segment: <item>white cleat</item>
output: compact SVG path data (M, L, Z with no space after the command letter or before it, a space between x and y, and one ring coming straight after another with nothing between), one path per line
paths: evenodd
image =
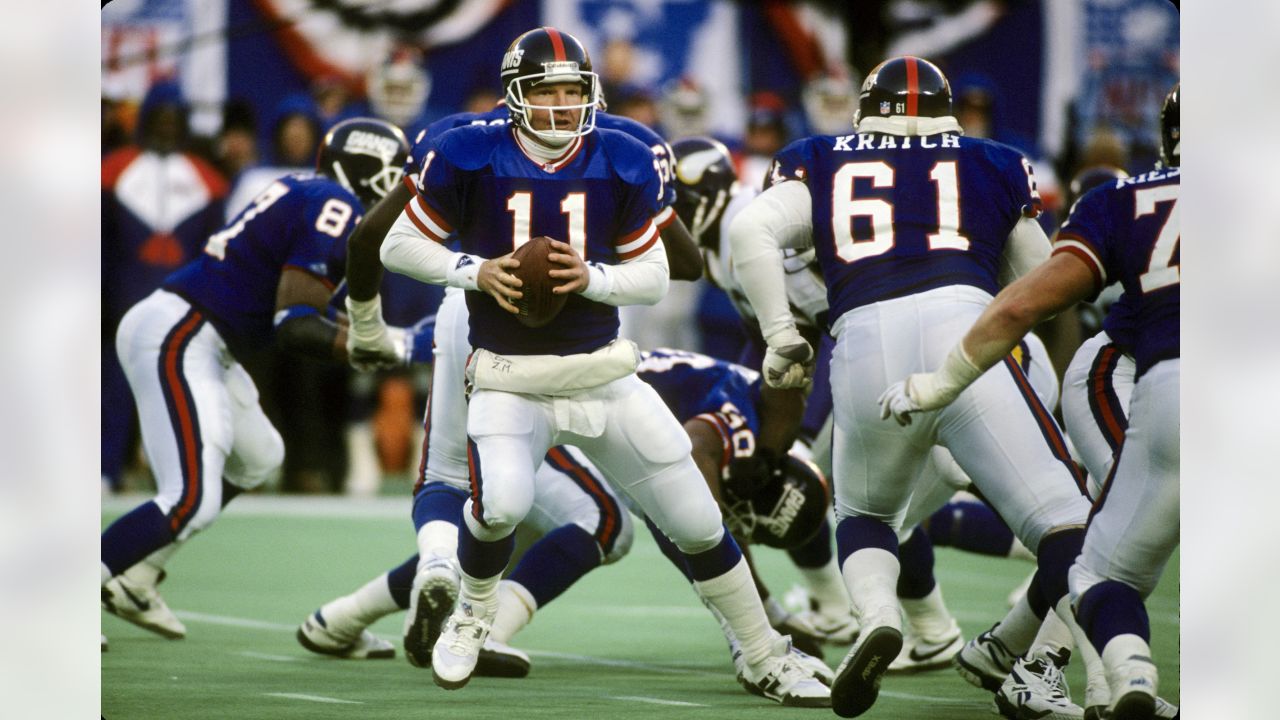
M431 659L434 684L446 689L459 689L467 684L474 673L481 651L491 629L491 620L466 600L462 600L449 617L433 648Z
M454 608L460 590L460 578L454 563L446 558L429 562L415 577L410 595L410 606L406 617L403 635L403 645L407 659L412 665L423 668L431 666L433 648L447 619Z
M997 638L988 630L967 642L955 657L955 666L958 673L971 684L994 693L998 691L1018 658ZM993 625L992 630L997 626Z
M1150 650L1146 642L1136 635L1127 634L1117 636L1108 642L1102 653L1103 663L1106 669L1112 697L1112 702L1105 717L1115 720L1150 720L1156 716L1158 671L1150 656Z
M960 629L953 620L951 629L944 635L932 638L919 637L910 632L906 633L902 650L888 668L888 673L913 673L943 668L948 666L964 646L964 640Z
M145 629L170 639L180 639L185 637L186 629L184 625L167 605L154 586L145 586L137 584L121 574L110 579L101 589L101 598L103 609L112 614Z
M807 661L802 662L786 636L779 636L774 639L774 653L755 666L744 663L738 680L748 692L767 698L788 707L810 707L825 708L831 706L830 690L827 685L818 679ZM735 653L736 664L741 653ZM822 662L806 655L811 661Z
M843 660L836 672L836 677L831 689L832 707L835 713L842 717L856 717L867 711L876 702L882 677L903 647L903 635L899 625L898 610L896 606L889 612L865 617L862 630L857 641Z
M860 626L856 616L849 610L836 614L829 614L816 610L809 610L796 615L814 628L827 643L839 645L848 645L853 643L857 638Z
M311 652L348 659L389 659L394 657L394 645L375 636L364 628L353 636L337 632L328 626L320 611L316 610L300 625L296 633L296 638L301 645Z
M1066 680L1062 672L1069 658L1069 650L1063 649L1055 653L1040 647L1027 656L1016 661L1010 673L995 696L995 704L1001 715L1012 720L1082 720L1085 710L1072 702Z
M525 652L489 637L485 641L480 651L478 660L473 675L481 677L522 678L528 675L531 665L529 657Z

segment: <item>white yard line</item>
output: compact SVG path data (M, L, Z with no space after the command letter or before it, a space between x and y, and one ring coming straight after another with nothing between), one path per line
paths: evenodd
M363 702L347 700L322 696L294 693L264 693L266 696L323 703L334 704L364 704Z
M297 662L301 658L294 656L277 655L250 651L239 651L238 655L251 658L277 662Z
M193 622L253 629L294 632L298 625L288 625L251 619L223 616L190 611L176 611L175 614L182 619Z
M711 707L709 705L680 701L669 700L639 696L603 696L607 699L645 703L668 706L691 707Z

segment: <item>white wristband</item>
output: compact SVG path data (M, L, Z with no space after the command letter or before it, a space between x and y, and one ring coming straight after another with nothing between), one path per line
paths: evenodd
M446 274L447 284L452 287L456 287L466 290L478 290L477 282L479 268L484 259L478 256L459 252L453 254L450 260L450 266Z
M587 299L598 302L603 301L609 294L612 288L612 280L609 274L605 271L603 266L597 263L587 263L589 277L588 286L579 293Z

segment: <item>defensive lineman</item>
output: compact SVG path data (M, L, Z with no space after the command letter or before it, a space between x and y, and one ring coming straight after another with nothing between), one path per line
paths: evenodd
M921 468L934 444L943 444L1019 537L1038 556L1042 609L1066 595L1066 570L1080 549L1088 506L1075 484L1073 466L1054 421L1012 359L977 383L959 404L902 429L879 420L875 391L900 374L934 365L996 293L1002 262L1016 277L1042 260L1049 244L1034 218L1040 207L1027 161L1013 149L988 141L961 137L946 79L932 63L909 56L887 60L870 73L863 86L855 135L802 139L808 183L785 182L766 191L738 216L731 229L735 265L768 342L764 377L775 385L803 383L812 351L795 330L785 298L779 248L814 244L826 282L836 343L831 370L835 411L834 452L838 552L845 581L863 626L862 634L839 668L832 690L832 706L840 716L859 716L875 702L881 675L903 645L895 590L898 572L896 529L900 527Z

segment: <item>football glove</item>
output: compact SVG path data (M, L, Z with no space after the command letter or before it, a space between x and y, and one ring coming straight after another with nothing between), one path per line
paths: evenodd
M783 389L805 387L811 382L815 365L814 352L807 342L792 328L789 332L779 333L779 337L771 338L763 363L764 379L771 387Z
M891 415L902 427L911 424L911 413L935 410L945 407L955 400L957 396L984 372L974 365L961 345L957 344L936 372L912 374L905 380L894 383L878 399L881 420L888 419Z

